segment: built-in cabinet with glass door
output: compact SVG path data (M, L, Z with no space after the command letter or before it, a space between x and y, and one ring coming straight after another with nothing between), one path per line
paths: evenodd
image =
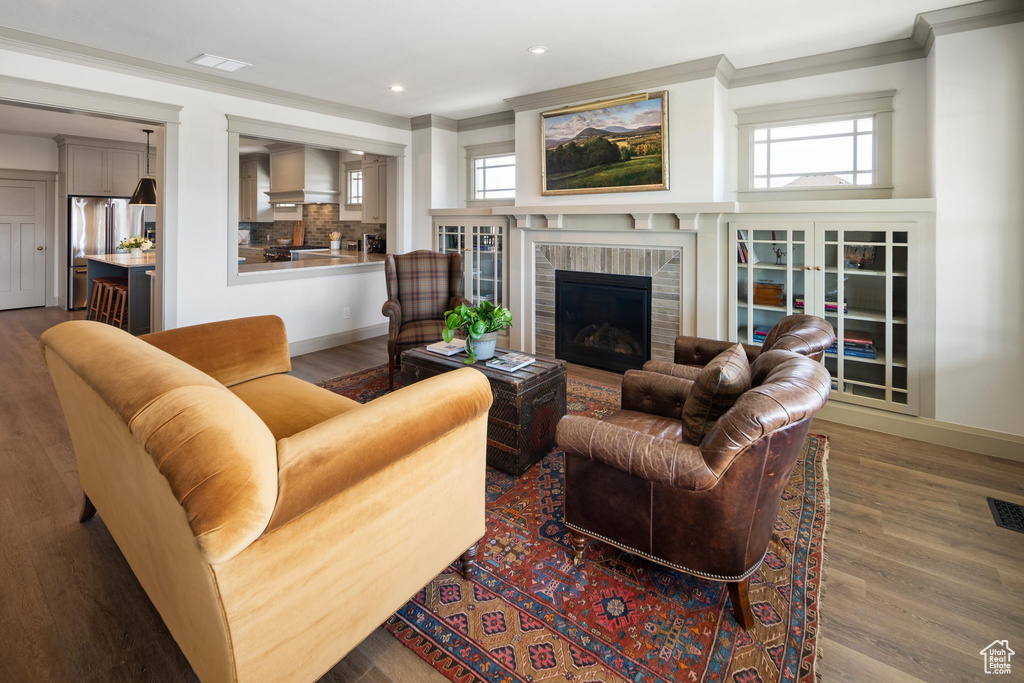
M910 414L918 414L918 372L913 351L915 278L914 223L773 223L752 222L730 224L730 315L731 339L760 345L769 329L784 316L796 313L815 314L827 320L836 332L837 344L827 351L823 361L833 378L833 399Z
M434 224L437 251L444 253L462 253L465 276L465 295L475 305L486 300L496 305L505 305L507 287L504 256L507 219L498 216L458 217L447 216L442 219L435 219Z

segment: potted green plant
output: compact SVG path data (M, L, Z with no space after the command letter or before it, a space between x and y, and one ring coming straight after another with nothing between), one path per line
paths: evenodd
M478 306L472 307L462 304L452 310L445 313L445 327L441 333L446 343L453 341L456 331L462 331L466 341L466 364L474 364L478 359L485 360L493 357L497 341L498 331L511 327L512 323L512 315L510 309L483 300Z

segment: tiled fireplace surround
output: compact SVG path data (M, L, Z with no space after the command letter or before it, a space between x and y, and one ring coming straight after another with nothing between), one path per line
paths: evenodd
M534 331L536 354L554 357L555 351L555 270L613 274L647 276L652 277L652 333L651 354L653 359L672 360L674 341L680 330L681 268L681 253L679 248L621 248L535 243L534 275L535 291L534 305L535 319Z

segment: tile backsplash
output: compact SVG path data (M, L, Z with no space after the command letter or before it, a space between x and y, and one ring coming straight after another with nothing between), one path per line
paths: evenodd
M364 233L370 233L382 236L386 236L386 226L363 224L357 221L342 221L339 215L339 204L308 204L303 206L303 222L305 226L305 245L329 247L330 233L336 231L342 233L342 243L352 240L361 240ZM271 222L238 222L238 228L250 230L251 244L267 244L279 239L292 239L295 221L278 221Z

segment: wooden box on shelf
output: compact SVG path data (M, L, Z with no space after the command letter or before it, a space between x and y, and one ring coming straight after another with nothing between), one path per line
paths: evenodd
M784 284L767 281L761 281L753 283L753 300L755 305L778 306L785 306L784 288Z

